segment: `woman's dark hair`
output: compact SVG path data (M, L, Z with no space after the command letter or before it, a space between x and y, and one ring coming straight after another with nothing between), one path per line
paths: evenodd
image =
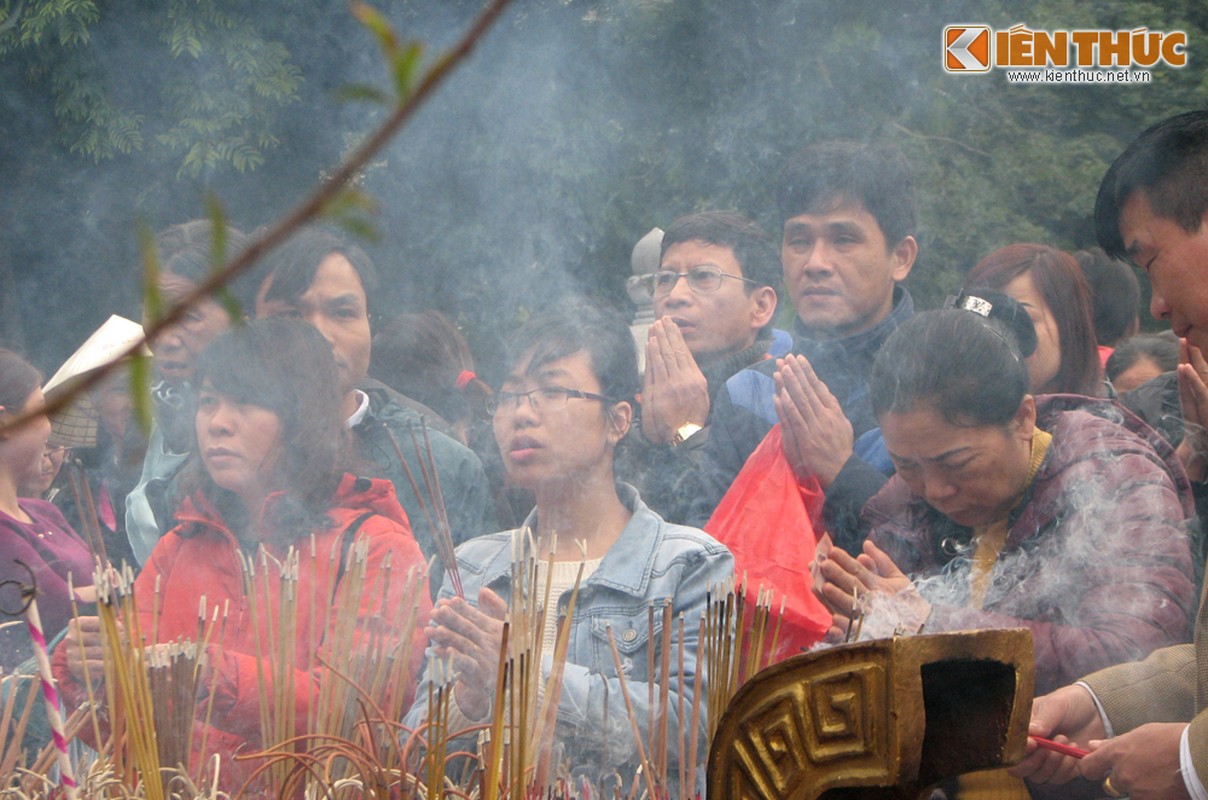
M582 351L588 351L592 368L601 386L601 393L615 401L633 402L641 386L637 363L635 341L625 321L617 314L587 305L573 304L569 309L536 316L512 335L507 344L508 363L515 366L521 358L532 355L527 367L529 375L535 374L542 366Z
M17 415L33 392L41 383L41 374L20 356L9 350L0 348L0 403L10 414Z
M1113 381L1122 373L1134 365L1140 358L1145 357L1156 363L1163 372L1169 372L1177 369L1179 358L1179 340L1170 330L1157 334L1141 334L1126 339L1113 351L1106 364L1106 372L1109 379Z
M1093 323L1093 307L1090 290L1076 260L1069 254L1048 245L1022 243L1009 245L992 252L976 264L966 277L965 286L972 290L983 288L1001 290L1018 276L1029 273L1037 290L1051 310L1057 325L1060 341L1060 364L1052 391L1093 396L1102 394L1101 369ZM1044 387L1032 387L1037 391L1049 391Z
M905 413L922 406L931 407L946 423L963 427L1000 426L1012 420L1029 388L1029 372L1019 347L1019 334L1010 325L1022 326L1021 319L1031 325L1026 313L1011 313L1005 321L956 308L921 313L901 326L884 344L874 362L869 382L873 411L880 420L886 413Z
M476 418L485 419L485 402L490 393L489 387L474 375L475 364L467 342L455 325L438 310L427 310L416 313L401 314L383 326L373 337L370 375L397 391L422 403L435 411L450 424L468 424Z
M218 394L272 411L279 418L280 428L272 489L287 492L275 521L277 526L298 525L296 530L307 532L328 506L349 461L348 437L342 408L339 376L330 345L315 328L304 322L285 319L266 319L248 323L219 335L203 352L197 364L197 386L202 387L207 383ZM189 489L200 488L226 515L239 506L198 467L198 474Z
M1139 322L1140 285L1134 268L1127 262L1109 257L1100 247L1086 249L1073 254L1081 269L1091 291L1094 314L1093 322L1098 345L1113 347L1136 332Z

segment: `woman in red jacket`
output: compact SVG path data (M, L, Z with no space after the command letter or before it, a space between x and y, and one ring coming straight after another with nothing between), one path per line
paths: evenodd
M197 640L200 603L209 622L216 608L226 619L214 628L200 684L190 769L194 777L213 753L222 756L219 787L236 791L261 761L233 761L232 753L252 753L291 735L314 732L321 683L336 679L328 668L340 665L346 673L357 658L394 649L408 666L391 690L401 693L398 702L406 709L423 653L430 604L424 560L390 482L349 475L348 436L340 408L339 381L330 346L312 326L288 320L265 320L223 334L204 353L197 366L196 459L186 474L188 498L177 512L178 526L159 541L134 585L140 629L148 644ZM95 683L103 668L100 627L95 617L77 621L56 653L56 669L68 700L83 701L85 669ZM292 720L267 737L261 729L265 710L270 718ZM295 557L296 589L292 593L280 578ZM376 695L365 703L388 707L388 698ZM280 701L293 697L292 710ZM410 625L414 637L402 640ZM293 631L293 643L280 641Z

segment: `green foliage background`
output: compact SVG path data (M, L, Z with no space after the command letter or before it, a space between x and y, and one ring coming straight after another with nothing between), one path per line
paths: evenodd
M377 313L436 306L459 321L489 371L500 335L529 314L578 292L624 310L630 248L646 231L693 210L739 208L779 233L770 189L782 157L812 141L834 137L893 141L915 166L922 210L920 259L909 283L921 306L935 306L980 255L1011 241L1038 240L1073 249L1093 245L1090 213L1097 184L1109 162L1146 124L1204 103L1208 8L1199 3L1052 0L889 3L868 0L517 0L482 48L391 147L362 174L360 185L376 198L378 240L367 244L384 278ZM272 219L337 161L384 112L376 105L337 100L339 86L389 83L377 48L341 2L201 0L0 0L0 225L0 340L25 350L49 370L112 311L137 315L136 221L157 228L201 214L204 193L217 192L232 219L248 230ZM945 25L970 22L1004 29L1021 21L1035 28L1186 30L1190 63L1182 69L1157 68L1149 85L1008 85L1004 75L953 76L941 67L941 35ZM479 7L469 0L378 0L376 4L404 35L424 39L431 53L448 44Z

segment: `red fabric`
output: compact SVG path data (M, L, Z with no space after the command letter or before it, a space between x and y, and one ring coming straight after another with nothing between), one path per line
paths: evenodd
M728 546L734 555L736 576L750 588L748 604L752 606L759 588L774 589L773 610L778 611L782 597L785 601L777 651L771 655L775 662L794 655L820 641L831 625L832 616L813 594L813 581L810 569L815 557L817 538L822 533L821 514L825 494L813 477L804 486L798 481L782 451L781 428L778 423L768 433L748 459L703 529Z
M241 546L212 508L199 497L185 501L177 515L181 524L158 542L135 585L140 627L148 643L198 639L198 600L204 594L209 612L230 602L221 649L212 643L209 651L218 674L214 687L213 714L205 753L223 755L220 788L234 793L262 761L233 761L231 754L260 750L259 711L260 693L256 652L271 653L270 643L285 629L278 621L269 634L265 621L266 589L257 566L256 608L262 640L259 645L239 562ZM368 544L366 575L356 616L357 642L388 631L411 610L403 607L406 576L412 567L426 572L426 563L389 482L345 475L328 515L332 524L315 532L315 559L310 558L310 536L278 537L264 543L271 557L283 560L291 543L300 550L295 639L293 647L296 733L305 733L310 701L316 697L323 670L312 657L311 622L313 615L319 655L328 662L342 654L327 653L340 609L334 607L338 589L339 561L345 529L368 511L375 512L359 526L355 541ZM417 623L411 644L409 674L403 685L408 693L414 691L426 644L426 627L431 604L426 578L421 578ZM77 706L85 697L84 690L66 671L65 647L55 652L55 671L68 700ZM276 575L268 583L267 602L275 621L280 603ZM377 584L389 562L389 581L384 590ZM193 739L195 748L201 745L202 722L198 722ZM155 606L159 608L158 621L152 619ZM158 601L154 596L157 577L159 581ZM408 696L401 707L408 708L412 700ZM197 708L204 713L204 700Z

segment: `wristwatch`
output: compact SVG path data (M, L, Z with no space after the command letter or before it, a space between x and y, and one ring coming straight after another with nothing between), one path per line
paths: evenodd
M683 444L694 435L703 429L704 426L691 422L686 422L677 428L671 442L672 446L677 447Z

